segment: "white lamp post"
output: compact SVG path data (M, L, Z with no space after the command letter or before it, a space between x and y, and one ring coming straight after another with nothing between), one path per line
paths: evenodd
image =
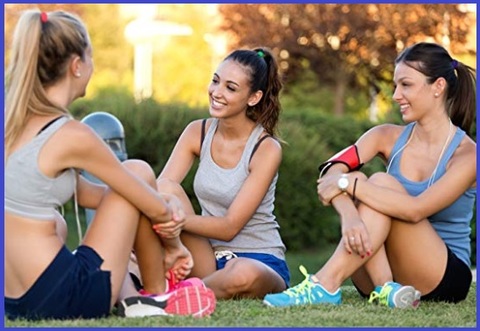
M152 66L153 44L156 38L163 38L162 45L166 45L170 36L191 35L192 31L191 27L187 25L183 25L171 22L165 21L154 20L152 15L143 15L128 24L125 29L125 35L128 41L134 45L134 92L135 98L138 102L146 98L151 97L153 91L152 86Z

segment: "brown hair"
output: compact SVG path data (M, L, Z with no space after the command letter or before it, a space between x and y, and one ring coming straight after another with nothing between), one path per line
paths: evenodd
M261 124L270 135L277 135L277 128L281 107L279 99L279 95L283 85L278 72L278 66L276 61L271 52L266 48L256 48L252 50L235 50L223 60L232 60L244 66L250 74L250 90L253 92L260 90L263 92L262 99L254 106L247 106L247 116L254 121Z

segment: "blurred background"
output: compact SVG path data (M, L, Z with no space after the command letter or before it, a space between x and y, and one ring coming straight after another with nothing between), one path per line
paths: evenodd
M283 112L280 123L280 135L286 141L277 189L276 213L287 248L294 252L310 252L313 256L332 250L340 235L338 219L333 209L321 206L316 195L317 168L320 163L341 149L351 144L367 129L382 122L401 123L398 108L391 102L393 63L400 50L416 42L425 41L437 42L447 48L454 58L476 68L476 4L5 4L5 67L8 62L12 32L20 13L27 8L38 8L43 11L64 10L76 13L86 24L90 34L94 52L95 71L85 97L72 105L71 111L78 120L95 111L109 112L119 118L125 129L127 151L130 158L141 158L150 163L156 172L160 172L184 127L191 120L208 116L208 102L207 87L219 62L233 49L265 46L271 49L278 58L285 85L282 97ZM385 169L384 165L377 160L363 169L368 173ZM473 262L476 263L476 222L474 218L472 225ZM189 175L183 184L197 207L191 186L193 177ZM69 246L74 248L78 241L72 222ZM67 220L73 220L71 206L67 205ZM476 126L470 134L476 140Z

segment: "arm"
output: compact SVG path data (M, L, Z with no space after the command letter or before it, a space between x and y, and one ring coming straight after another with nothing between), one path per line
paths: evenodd
M181 183L190 170L195 159L200 153L200 145L202 120L197 120L190 123L185 129L176 144L164 168L158 177L160 179L165 178L177 183Z
M337 184L340 175L345 173L349 170L345 164L340 163L336 163L328 169L327 173L323 177L318 179L317 192L320 200L325 205L332 205L340 216L343 242L346 250L350 253L353 251L362 256L370 254L372 249L368 232L351 197L353 194L353 178L349 181L352 183L349 188L350 195L343 195ZM385 160L388 151L390 150L401 131L397 126L385 125L381 125L371 129L361 136L356 143L358 149L359 163L366 163L373 159L377 155L381 157ZM359 179L366 180L366 176L362 173L358 172L354 172ZM357 238L356 245L351 245L352 243L348 239L352 237ZM390 136L390 140L385 138Z
M92 182L87 179L84 176L80 175L78 177L77 191L78 197L78 204L84 208L95 209L97 208L108 186L101 184Z
M459 148L455 152L447 166L447 171L442 177L429 188L419 195L415 197L403 192L399 192L363 181L357 182L356 196L364 203L384 214L389 215L395 218L409 222L418 222L443 209L452 204L463 193L476 182L476 144L466 137ZM409 205L409 209L404 207Z
M132 173L120 163L114 154L102 140L87 126L77 121L72 121L64 125L67 127L59 131L60 137L62 144L56 144L56 160L51 160L59 170L70 168L84 169L102 181L112 189L129 201L154 222L163 222L171 220L171 212L165 202L152 186ZM82 180L80 189L84 192L88 190ZM95 198L88 201L83 203L95 205ZM96 197L99 194L98 187L94 191Z
M235 199L229 208L225 216L221 217L210 217L194 215L187 215L186 220L185 230L205 237L228 241L234 238L251 218L257 209L264 197L272 181L278 170L281 161L282 153L280 144L276 140L268 138L262 142L250 162L250 173L241 188Z
M385 160L386 160L395 142L402 130L402 127L394 125L388 125L386 124L377 126L369 130L360 137L354 145L357 145L359 158L361 163L367 163L375 157L378 156ZM324 205L329 205L333 198L341 193L337 185L338 179L341 174L349 172L347 166L341 163L333 164L322 177L317 180L318 185L317 190L320 201L322 201ZM342 210L336 210L340 213Z

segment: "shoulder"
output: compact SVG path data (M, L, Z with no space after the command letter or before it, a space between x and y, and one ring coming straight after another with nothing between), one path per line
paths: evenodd
M190 135L201 135L203 128L206 132L212 121L212 119L203 118L205 119L200 119L194 120L187 124L187 125L184 130L184 133Z
M476 162L476 158L477 150L476 143L467 135L465 135L457 148L454 153L454 158L456 158L464 160L468 159L473 160Z
M406 127L405 125L385 124L381 124L374 127L367 132L369 132L373 135L378 136L385 136L383 137L391 136L398 137L403 131Z
M255 153L252 156L252 162L255 160L261 160L260 162L267 159L272 160L280 160L282 156L282 147L279 141L275 137L268 134L265 131L259 138L256 143L256 148L253 152Z
M382 124L375 126L370 129L361 136L358 142L362 143L365 142L369 144L372 144L376 145L380 143L382 144L390 145L395 142L406 127L406 126L402 125L388 124Z
M87 125L76 120L72 119L65 123L62 131L62 135L66 138L76 139L77 143L80 142L84 143L89 141L93 139L99 138L98 134L90 127Z

